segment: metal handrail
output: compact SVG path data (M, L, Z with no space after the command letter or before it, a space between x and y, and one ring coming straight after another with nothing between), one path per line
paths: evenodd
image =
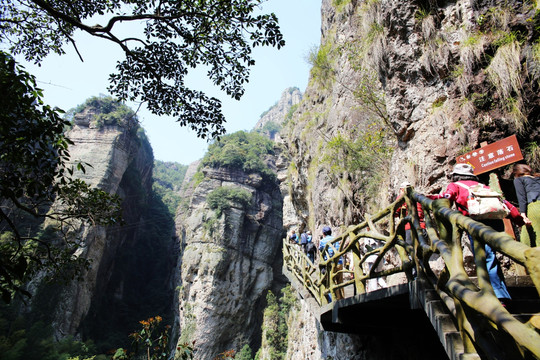
M514 339L515 352L523 358L532 355L540 360L540 337L537 326L540 314L531 317L529 322L523 323L510 314L495 296L486 267L486 257L483 244L488 244L495 250L506 255L517 263L525 267L540 295L540 248L532 248L515 240L505 232L498 232L485 225L451 209L447 199L432 200L416 192L409 186L403 196L373 216L367 215L362 223L350 227L343 233L327 243L317 263L313 264L297 245L283 242L284 264L303 284L321 306L340 299L340 289L352 286L355 295L365 293L367 280L382 278L397 273L404 273L409 281L413 280L413 268L433 286L452 314L463 339L466 353L476 352L479 347L486 356L491 358L486 332L504 332ZM469 276L464 267L461 241L464 231L472 236L475 250L474 259L476 265L477 285ZM445 264L442 272L433 271L429 261L433 254L438 254ZM338 269L339 258L352 253L352 269ZM396 265L387 264L381 269L389 252L397 253L400 263ZM422 229L417 209L418 202L424 213L425 233ZM410 224L412 244L406 243L405 224ZM394 216L404 203L409 213L401 217ZM337 283L338 274L350 274L350 279ZM374 241L380 243L379 247L369 248L366 244ZM335 256L328 256L328 250L331 246ZM372 266L361 266L370 261Z

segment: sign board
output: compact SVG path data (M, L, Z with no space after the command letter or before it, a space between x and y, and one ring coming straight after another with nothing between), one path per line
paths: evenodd
M476 175L487 172L500 167L522 160L523 158L516 136L511 136L487 145L457 157L456 162L459 163L469 163L474 169L474 174Z

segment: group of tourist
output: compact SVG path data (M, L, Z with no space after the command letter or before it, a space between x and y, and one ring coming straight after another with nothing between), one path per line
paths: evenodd
M299 238L297 235L295 230L292 230L291 234L289 237L289 241L290 243L299 245L304 253L306 254L311 263L315 263L316 250L317 248L313 240L311 231L307 230L303 231Z
M520 229L519 240L529 246L536 246L540 232L540 174L534 173L530 166L523 164L515 164L513 170L514 184L519 205L519 209L504 199L504 204L509 212L508 216ZM487 185L481 184L471 165L459 163L454 166L451 173L451 181L442 193L427 196L432 199L446 198L451 201L463 215L469 216L468 202L471 197L473 187L489 189ZM317 247L321 253L323 259L334 257L334 252L339 250L339 242L331 245L322 253L327 243L333 240L332 231L329 226L324 226L318 248L314 243L311 232L307 231L303 232L299 238L293 230L289 238L289 242L299 244L313 264ZM511 299L505 284L501 268L493 250L489 245L485 243L486 263L489 277L496 296L505 307ZM479 219L478 221L498 231L504 231L504 222L500 219ZM420 227L425 233L425 225L421 206L419 203L417 209L420 220ZM406 243L412 243L410 224L405 224ZM406 205L402 205L394 216L401 217L407 214ZM404 181L400 186L400 196L410 184ZM338 271L343 269L343 258L340 257L337 267ZM342 280L342 273L338 273L338 277L334 279L339 284ZM468 235L470 241L471 249L474 255L474 248L472 237ZM339 290L338 299L343 297L342 289Z

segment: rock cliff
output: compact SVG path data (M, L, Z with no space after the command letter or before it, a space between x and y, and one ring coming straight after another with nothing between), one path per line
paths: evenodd
M262 312L265 293L275 282L275 272L280 270L282 258L280 250L282 234L282 197L276 182L263 178L260 174L222 168L204 167L197 173L193 164L186 174L183 196L186 200L179 210L176 219L176 226L181 246L181 257L179 261L179 295L180 343L195 341L196 359L212 359L220 353L230 349L239 349L244 345L259 346ZM228 207L222 211L209 207L208 196L217 189L237 189L247 192L250 196L249 203L231 201Z
M135 157L138 151L138 145L136 136L117 126L108 126L103 128L89 127L90 119L94 117L94 110L89 110L84 114L80 114L76 117L75 124L67 135L75 144L70 148L71 160L84 162L90 164L84 174L78 175L92 186L97 186L110 193L118 193L121 180L126 170ZM106 229L102 227L81 225L78 231L80 237L84 239L83 244L77 255L82 256L92 261L92 265L84 274L84 281L74 282L64 287L60 294L61 299L55 312L53 324L58 338L79 333L79 326L88 312L97 286L98 274L110 266L113 257L121 241L109 241Z
M540 62L538 5L517 1L477 0L368 0L322 0L322 43L314 56L309 85L302 96L298 89L288 89L254 128L275 141L273 152L262 159L276 178L242 168L251 160L231 166L212 166L204 161L190 165L181 193L183 200L175 220L178 244L163 256L173 265L179 252L176 275L179 342L195 342L197 359L211 359L227 349L239 350L246 343L256 350L261 343L261 326L266 290L282 288L280 246L286 229L311 230L317 240L324 225L330 225L336 234L363 219L363 214L383 207L395 198L398 184L407 179L418 191L438 192L447 182L446 175L457 155L478 147L481 142L497 140L516 133L527 161L539 169L538 131ZM77 145L71 149L73 158L91 163L84 178L91 183L127 198L124 214L133 225L143 217L138 210L145 199L133 195L136 189L150 192L151 155L146 147L140 147L132 131L114 126L94 127L90 112L79 118L70 135ZM95 261L82 282L64 287L54 318L58 335L77 334L88 315L97 316L105 298L116 298L120 303L128 298L126 284L134 279L114 274L118 266L117 255L127 249L128 239L143 238L137 226L124 233L96 227L79 229L86 239L81 254ZM290 316L287 359L351 359L419 357L420 349L408 348L398 353L372 338L322 332L311 306L300 298ZM503 190L509 187L508 167L497 170ZM170 287L172 271L162 280ZM209 201L219 191L222 196ZM269 355L263 349L261 360Z
M318 239L323 225L331 225L336 234L362 219L362 214L382 208L395 198L399 183L408 179L417 190L430 193L440 190L448 181L446 176L458 155L478 147L482 141L491 142L516 133L528 163L538 162L538 79L539 59L535 52L538 47L538 6L522 1L431 1L411 0L398 2L387 0L363 1L342 1L322 0L322 43L315 57L309 84L300 103L278 139L283 149L276 163L284 197L283 223L286 228L308 228ZM321 333L301 300L302 307L294 315L293 327L302 329L302 335L291 338L289 358L316 358L365 359L363 353L369 352L361 339L339 334ZM498 170L503 191L510 188L507 167ZM377 358L393 358L378 352Z
M284 91L278 102L269 109L269 110L262 114L260 118L254 126L254 130L261 132L273 140L280 130L288 115L290 110L297 105L302 99L302 94L298 88L289 88Z
M134 302L127 297L133 296L133 287L138 285L130 282L137 272L119 274L118 270L128 262L122 254L133 253L133 248L139 246L140 241L152 241L151 237L141 240L141 235L145 236L145 230L138 226L143 219L144 211L151 197L153 154L147 140L137 135L138 125L133 121L126 121L121 125L111 124L97 127L93 121L99 109L88 107L83 112L76 115L73 127L66 136L75 143L70 148L71 160L85 163L85 173L76 174L91 185L98 187L112 194L118 194L123 200L123 218L126 223L123 227L104 227L79 224L72 235L80 238L83 243L75 255L90 260L91 266L81 274L82 281L76 281L63 285L54 285L54 294L49 293L51 289L39 291L33 301L39 303L42 298L49 296L46 300L51 311L50 316L57 338L72 336L106 340L102 338L113 329L122 331L126 334L134 329L136 321L141 319L135 318L127 325L122 325L117 312L113 311L111 304L116 300L125 303ZM134 258L141 259L141 254L134 254ZM109 308L105 311L104 304L108 304Z

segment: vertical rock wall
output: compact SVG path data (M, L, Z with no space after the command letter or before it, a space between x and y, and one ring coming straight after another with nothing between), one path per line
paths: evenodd
M117 194L126 200L124 204L124 218L130 221L137 219L137 210L130 201L135 195L121 185L129 167L134 171L128 176L136 176L146 194L151 192L151 172L153 164L153 156L150 148L142 146L136 134L137 127L131 128L116 126L106 126L99 128L90 126L93 113L91 109L76 117L75 125L67 135L75 143L70 147L71 161L80 161L87 164L85 173L78 176L94 187L96 186L112 194ZM58 338L81 335L81 325L87 315L94 300L112 295L103 293L112 274L111 270L118 254L118 250L124 242L133 236L133 232L98 226L81 225L74 235L82 238L82 246L75 254L90 260L92 266L81 275L82 281L74 281L61 287L54 297L53 327Z
M280 241L282 234L281 195L276 184L265 180L259 175L224 169L204 168L204 179L198 184L188 176L193 172L190 167L185 180L184 197L186 201L179 210L176 221L176 225L181 247L181 257L179 263L179 297L180 342L195 343L197 359L212 359L223 351L242 348L246 343L256 347L260 339L262 309L265 293L272 285L274 278L274 267L281 262ZM251 204L245 206L234 204L220 214L208 207L206 196L220 186L238 188L248 191L252 196Z
M478 147L481 141L494 141L516 133L522 146L538 143L538 79L539 59L530 53L538 48L538 32L532 24L538 24L535 4L518 1L474 1L468 0L440 1L406 0L342 1L322 0L322 35L318 63L314 67L303 100L282 134L283 151L277 161L284 200L284 224L286 228L309 228L318 240L323 225L331 225L336 234L362 219L362 214L382 208L395 198L399 183L408 179L418 191L437 192L448 182L446 175L455 161L456 155ZM293 316L288 359L309 358L363 359L375 354L364 338L321 332L309 311L302 305ZM386 166L376 170L382 177L366 181L376 187L375 191L361 184L369 172L336 171L325 156L329 153L329 144L340 136L351 143L368 133L373 122L380 123L387 133L387 144L394 149ZM382 96L384 106L377 109L377 99L368 95ZM530 150L524 155L533 162L537 152ZM504 183L509 170L502 168L499 172ZM419 349L411 349L410 354L418 354ZM368 170L379 165L375 161Z

